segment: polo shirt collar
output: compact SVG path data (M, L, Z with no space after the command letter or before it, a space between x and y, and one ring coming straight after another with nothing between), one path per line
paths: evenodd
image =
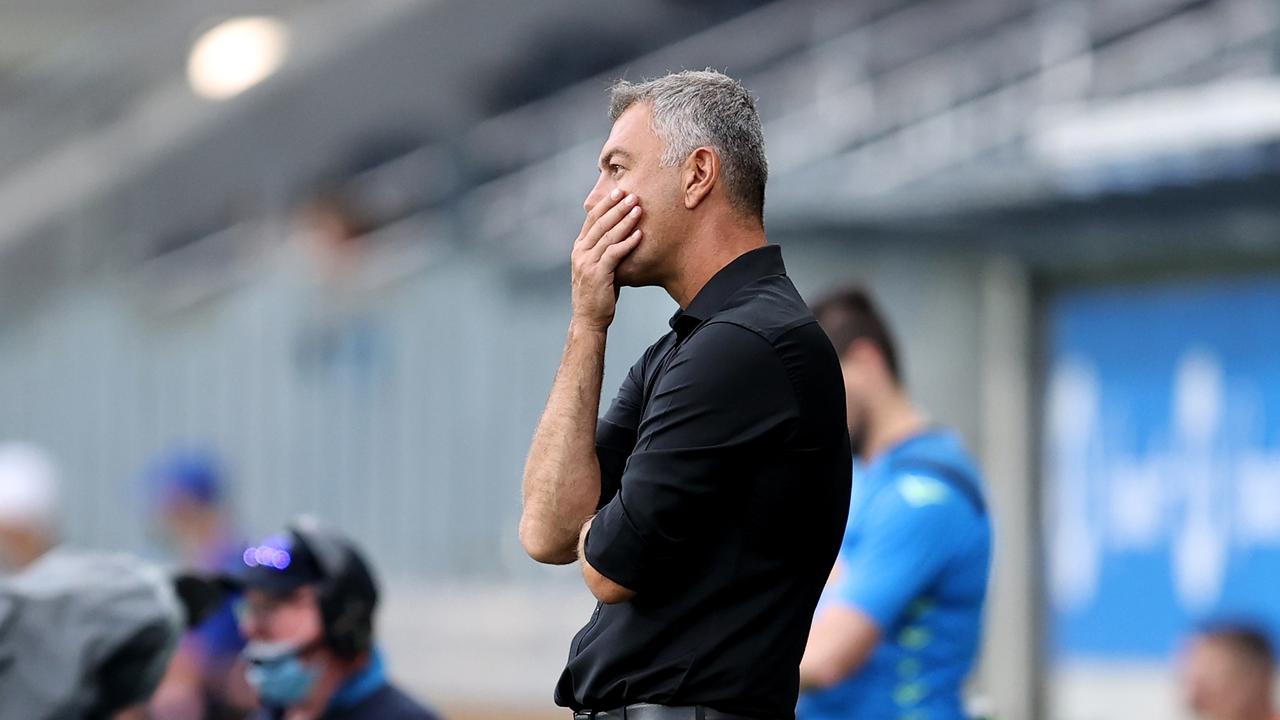
M690 302L687 308L677 310L670 320L670 326L681 339L721 309L735 292L752 281L769 276L786 274L780 247L776 245L765 245L740 255L715 274Z

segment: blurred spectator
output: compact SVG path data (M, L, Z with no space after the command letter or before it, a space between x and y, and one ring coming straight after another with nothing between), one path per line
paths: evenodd
M867 293L857 288L833 293L814 307L814 314L834 345L843 370L851 445L856 461L848 524L833 573L818 608L799 673L803 694L796 715L802 720L835 720L852 717L926 717L947 720L964 719L961 690L978 652L983 607L991 557L991 529L978 468L957 434L930 421L912 402L903 384L896 344L886 322Z
M208 573L229 572L238 566L243 548L230 515L225 481L216 459L208 452L181 450L162 456L148 470L145 477L154 520L171 552L185 569ZM228 599L202 623L186 635L149 707L157 720L218 720L244 717L252 707L252 694L236 666L244 641L238 630L232 604Z
M374 616L378 600L377 587L369 567L351 542L331 531L303 522L244 551L240 571L227 580L244 594L239 603L240 624L249 642L244 653L249 665L245 675L260 697L261 711L254 718L298 720L434 720L435 716L390 683L383 658L374 641Z
M298 237L314 265L314 269L320 281L342 287L359 270L369 249L369 234L375 226L352 199L337 191L324 191L305 202L298 212L297 217L300 233Z
M32 564L58 543L59 480L56 466L44 450L34 445L16 442L0 443L0 572L16 572Z
M70 718L145 718L140 709L159 681L185 622L200 618L206 607L197 602L200 593L182 591L183 581L167 576L156 566L125 554L57 548L44 553L21 571L0 580L0 718L18 720L62 720Z
M213 453L196 449L179 449L160 456L145 470L144 479L152 520L159 528L163 541L178 563L188 568L208 572L232 570L239 561L244 545L236 530L229 503L228 486L221 466Z
M306 202L298 211L294 240L301 247L308 269L308 296L303 303L306 315L301 321L294 353L298 368L310 377L353 380L362 386L368 386L386 373L391 341L377 310L380 303L377 292L390 277L418 264L378 243L372 230L377 223L355 199L341 192L325 191ZM397 266L390 274L379 262L380 258Z
M1205 720L1278 720L1280 716L1274 701L1275 656L1271 641L1261 628L1245 623L1213 623L1200 628L1190 639L1184 655L1182 680L1185 704L1196 717Z
M429 260L440 238L437 224L430 219L456 189L455 163L446 155L426 147L421 139L400 133L392 132L375 136L354 146L344 159L314 183L291 212L291 244L304 261L311 280L321 292L331 295L352 295L343 302L358 301L360 295L386 287L416 272Z

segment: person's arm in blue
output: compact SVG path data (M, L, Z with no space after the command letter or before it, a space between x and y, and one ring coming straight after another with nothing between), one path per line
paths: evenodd
M952 557L951 549L973 511L956 491L939 479L906 474L878 493L863 513L856 542L844 545L824 603L816 614L800 669L801 689L830 687L857 672L869 659L881 639Z

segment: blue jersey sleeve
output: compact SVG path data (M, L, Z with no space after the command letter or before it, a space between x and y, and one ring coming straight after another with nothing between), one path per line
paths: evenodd
M882 632L888 632L909 605L934 579L951 558L958 539L970 530L975 512L961 495L944 481L922 475L906 474L882 489L869 502L842 546L837 576L830 596L834 601L857 609L869 615Z

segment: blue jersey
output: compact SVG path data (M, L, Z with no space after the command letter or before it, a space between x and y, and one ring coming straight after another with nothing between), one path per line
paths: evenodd
M906 439L864 466L856 466L849 520L833 579L824 592L817 614L834 604L854 608L869 616L880 630L881 640L864 667L837 685L802 695L797 712L798 720L957 720L964 717L960 690L977 654L981 632L981 614L990 565L991 529L982 496L978 470L956 434L945 430L929 430Z

